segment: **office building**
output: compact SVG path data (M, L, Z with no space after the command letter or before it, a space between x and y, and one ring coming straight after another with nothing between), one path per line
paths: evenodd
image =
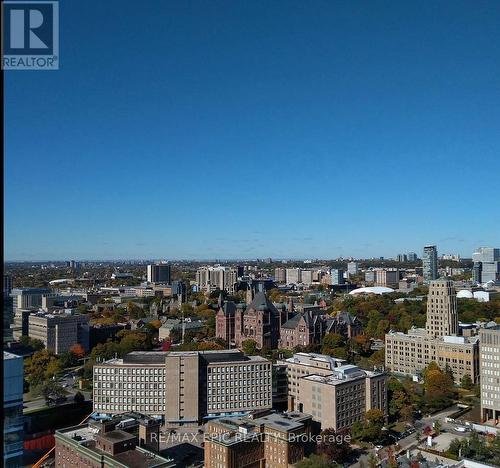
M494 248L480 247L473 253L472 258L474 263L473 274L473 278L478 283L496 282L500 280L500 249ZM474 269L476 270L474 274Z
M185 303L187 300L187 288L186 284L182 281L178 280L171 282L171 295L176 296L181 303Z
M483 422L497 426L500 422L500 326L496 326L492 328L484 328L479 331L480 347L480 364L481 402L481 413Z
M375 286L381 286L385 287L398 285L400 277L400 273L398 269L376 269L375 271L376 275Z
M11 327L14 318L13 309L13 298L8 294L4 293L3 300L3 344L7 343L13 340L13 330Z
M406 254L398 254L396 258L397 261L400 262L407 262L408 260L408 258Z
M235 292L238 279L238 268L228 267L218 265L216 266L207 266L198 268L196 275L196 282L198 285L200 291L211 292L218 290L225 291L231 294Z
M274 278L276 283L278 283L282 284L286 283L286 269L284 268L276 268Z
M407 254L407 258L409 262L414 262L418 260L418 257L416 253L414 252L410 252Z
M268 467L276 468L287 468L301 461L307 453L308 444L304 442L310 439L311 429L311 416L300 412L288 412L286 413L271 413L260 416L216 419L208 423L204 449L204 462L206 468Z
M422 259L423 266L423 270L424 282L427 283L438 278L438 270L437 247L434 245L429 245L424 247Z
M413 327L406 333L390 331L386 336L386 346L385 359L386 369L396 373L416 376L420 375L427 365L432 361L436 362L443 371L447 366L452 370L455 382L459 383L464 375L469 375L475 384L479 379L479 340L477 336L459 336L458 318L456 296L452 281L443 279L430 282L429 292L427 300L427 320L425 329Z
M28 318L28 337L43 341L47 350L57 354L67 353L74 344L81 344L85 350L89 350L89 316L84 314L68 314L63 311L48 313L43 312L31 313Z
M287 366L287 371L289 400L288 405L289 411L299 410L312 415L313 420L321 424L322 429L333 428L337 431L347 431L355 421L363 421L367 410L374 409L380 409L387 418L388 412L386 374L378 371L374 372L365 371L354 365L350 365L344 360L313 353L295 353L292 358L277 361L277 364Z
M340 269L331 269L330 274L331 281L331 285L341 285L345 283L344 276L344 270Z
M223 350L219 351L189 352L131 352L122 359L113 359L95 365L93 369L94 411L107 414L114 414L132 411L162 418L168 426L198 425L208 418L270 408L272 404L272 375L271 362L259 356L246 356L238 350Z
M10 295L11 293L13 284L12 277L11 275L4 273L4 279L3 288L4 296L6 295Z
M347 271L348 277L350 277L358 274L359 272L359 264L356 262L348 262L347 267Z
M23 358L13 354L4 351L3 356L3 382L4 406L3 453L4 466L15 468L24 466L22 462L24 433L23 428Z
M92 419L81 425L55 430L55 467L66 468L71 467L106 468L170 468L176 466L173 460L158 455L160 435L160 424L158 420L135 414L128 414L121 416L116 416L109 420L97 421Z
M286 269L286 283L289 284L298 284L302 282L302 270L299 268L290 268Z
M147 279L148 283L156 283L171 284L171 266L168 264L151 264L147 266Z

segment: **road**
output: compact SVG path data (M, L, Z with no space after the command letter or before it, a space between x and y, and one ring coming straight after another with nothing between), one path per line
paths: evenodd
M457 411L457 406L453 406L433 415L424 417L414 423L414 428L418 431L402 439L397 442L400 447L398 452L404 452L407 450L417 446L416 434L423 431L426 426L432 427L435 422L439 421L441 425L441 430L455 434L459 434L454 428L458 425L455 423L446 423L445 418ZM380 462L388 457L387 448L379 450L373 449L367 450L365 454L361 455L357 462L349 466L356 468L360 468L360 461L365 467L368 466L368 459L370 454L374 454ZM425 437L421 436L421 440Z
M65 403L71 402L75 394L79 391L85 396L85 400L89 400L91 396L91 391L81 390L78 387L78 383L76 379L73 375L67 375L58 379L58 381L63 387L67 393L67 399ZM40 397L29 401L25 401L23 405L24 413L32 411L38 409L42 408L47 407L44 397Z

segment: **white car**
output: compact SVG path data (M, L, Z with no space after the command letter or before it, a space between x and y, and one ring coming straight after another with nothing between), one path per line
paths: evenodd
M462 432L461 433L467 432L467 428L463 427L461 427L457 426L456 428L455 426L455 430L458 432Z

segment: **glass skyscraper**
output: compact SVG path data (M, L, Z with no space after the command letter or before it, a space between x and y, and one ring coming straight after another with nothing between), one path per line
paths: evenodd
M427 283L438 278L438 271L437 248L435 245L429 245L424 247L422 259L423 265L423 272L424 282Z

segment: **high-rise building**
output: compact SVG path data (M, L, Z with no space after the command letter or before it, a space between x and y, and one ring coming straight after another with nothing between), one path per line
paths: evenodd
M376 275L376 280L375 282L376 286L383 286L385 287L399 284L400 274L398 269L375 269Z
M340 269L331 269L330 275L331 281L331 285L341 285L345 283L344 276L344 270Z
M274 278L276 283L286 283L286 269L284 268L276 268L275 271L275 278Z
M169 426L198 425L204 418L235 414L255 410L270 409L272 405L272 375L271 362L259 356L246 356L239 350L220 350L222 351L150 352L133 352L125 355L123 359L114 359L94 365L93 398L94 411L107 414L113 414L131 411L162 417Z
M481 395L481 408L482 420L487 423L496 426L500 423L500 326L496 326L491 328L484 328L479 331L480 341L480 373Z
M151 264L147 266L147 281L150 283L159 283L170 284L171 280L171 266L168 264Z
M10 295L11 293L12 287L13 285L12 276L8 274L4 273L4 279L3 288L4 296L6 295Z
M457 302L455 289L451 280L434 281L430 285L427 300L427 313L426 330L428 335L432 337L439 337L458 334L458 325Z
M407 255L408 261L410 262L414 262L418 260L418 257L416 253L414 252L409 252Z
M491 281L495 282L500 280L500 249L494 248L480 247L473 253L472 258L474 263L473 274L473 279L478 283L486 283Z
M305 285L311 285L313 281L313 271L308 269L305 269L301 270L301 282Z
M298 284L302 282L301 269L299 268L290 268L286 269L286 283L289 284Z
M428 283L429 282L438 278L438 266L437 247L434 245L429 245L424 247L422 259L423 265L423 270L424 282Z
M400 262L407 262L408 260L408 258L406 254L398 254L396 258L397 261Z
M201 291L208 292L212 292L217 290L226 291L231 294L235 292L238 279L238 268L221 266L220 264L215 266L206 266L198 268L196 275L196 281Z
M3 358L3 371L4 403L3 454L4 466L16 468L24 466L22 462L23 450L23 366L23 358L13 354L4 351Z
M427 301L427 320L425 329L413 327L406 333L390 331L386 336L386 344L385 359L386 369L396 373L408 375L419 375L431 361L436 362L442 370L450 368L457 383L467 374L473 382L477 382L479 378L479 336L458 336L458 320L456 296L452 281L444 279L431 281Z
M356 262L348 262L347 267L348 278L359 273L359 264Z

